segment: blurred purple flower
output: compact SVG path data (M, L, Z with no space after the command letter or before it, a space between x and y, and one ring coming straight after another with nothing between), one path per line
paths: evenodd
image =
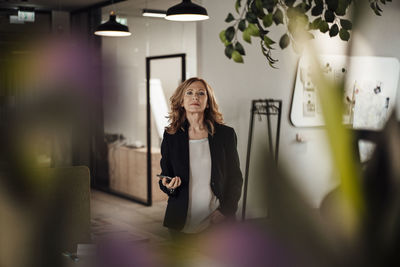
M206 241L208 245L206 251L225 266L239 267L246 266L278 266L282 267L289 266L294 266L293 261L293 253L286 247L274 236L264 228L248 224L237 224L233 225L228 225L217 229L209 234Z

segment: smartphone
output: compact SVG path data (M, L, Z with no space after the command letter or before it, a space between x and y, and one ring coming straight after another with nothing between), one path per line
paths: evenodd
M160 178L166 178L168 183L174 178L167 176L159 174L155 175Z

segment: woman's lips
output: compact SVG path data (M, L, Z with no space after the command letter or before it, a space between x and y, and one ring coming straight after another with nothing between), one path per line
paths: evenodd
M200 106L200 104L194 103L190 104L196 106Z

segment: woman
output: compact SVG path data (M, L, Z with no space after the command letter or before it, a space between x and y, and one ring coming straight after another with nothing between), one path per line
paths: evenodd
M204 230L211 224L215 224L235 215L240 197L243 179L239 164L239 159L236 147L237 141L234 129L224 125L222 115L219 111L212 88L201 78L190 78L181 84L176 90L171 98L170 124L165 130L161 148L161 163L162 175L174 178L168 182L167 178L160 179L159 183L161 190L168 194L169 198L164 220L164 225L173 231L179 231L183 233L198 233Z

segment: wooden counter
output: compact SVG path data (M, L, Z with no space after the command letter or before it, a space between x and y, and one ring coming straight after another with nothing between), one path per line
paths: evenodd
M147 148L131 148L124 146L119 146L110 144L108 148L110 187L113 190L139 198L145 201L147 200ZM156 174L161 173L160 162L161 156L159 148L152 148L151 154L152 160L152 201L167 200L167 195L159 189L158 181Z

